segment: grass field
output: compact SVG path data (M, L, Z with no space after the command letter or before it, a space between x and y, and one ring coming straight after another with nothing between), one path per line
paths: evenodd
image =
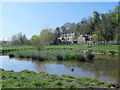
M118 47L120 47L120 45L98 45L90 47L83 45L51 45L44 47L47 49L72 49L85 50L93 50L97 51L101 50L106 51L111 51L109 50L114 51L118 51ZM14 46L2 46L2 48L0 48L2 50L18 50L31 49L35 49L35 47L30 45L18 45Z
M42 72L38 73L32 72L34 71L24 70L20 72L8 71L6 71L2 69L0 69L1 72L2 70L2 88L88 88L90 89L88 90L92 90L89 88L110 88L108 89L112 88L116 88L116 84L114 83L103 82L96 79L93 79L85 77L80 78L76 78L70 75L64 75L60 76L53 74L49 74Z
M22 50L31 49L35 49L34 46L28 45L15 45L13 46L2 46L0 49L1 50Z
M120 46L120 45L99 45L94 46L90 47L83 45L52 45L50 46L46 46L46 49L71 49L84 50L90 50L99 51L97 52L102 51L108 52L111 51L116 51L117 53L118 49L118 46Z
M72 50L92 50L96 52L105 53L109 53L113 52L114 53L118 53L120 50L117 50L120 49L119 46L120 48L120 45L101 45L97 46L99 45L89 47L84 45L48 45L50 46L45 46L45 49L48 50L60 50L58 49L69 50L67 49ZM19 45L21 46L18 45L16 46L2 46L2 48L0 48L0 51L4 52L2 53L7 53L11 51L22 50L33 50L37 49L33 46L29 45L21 45L23 46Z

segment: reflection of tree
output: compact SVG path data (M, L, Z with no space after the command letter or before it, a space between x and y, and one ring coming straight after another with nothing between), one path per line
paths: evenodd
M33 64L35 68L38 72L43 71L47 71L47 69L45 65L45 62L36 60L29 59L19 58L14 58L21 61L31 61Z
M118 79L118 69L114 68L116 69L112 68L114 69L105 70L93 71L94 74L96 78L99 78L104 76L105 77L109 77L113 79Z
M99 60L95 62L94 66L94 70L104 70L102 69L106 70L114 68L117 68L118 66L118 60Z
M118 60L100 60L99 62L98 60L94 66L94 68L93 72L96 78L97 76L97 78L104 77L108 77L112 79L116 79L117 81L118 77Z
M36 68L38 72L43 71L47 71L47 69L45 65L45 62L36 60L35 61L34 59L33 64L35 68L35 70Z

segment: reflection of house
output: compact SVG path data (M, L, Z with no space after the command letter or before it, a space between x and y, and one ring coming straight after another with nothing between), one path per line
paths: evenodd
M73 43L77 42L77 44L82 44L91 43L92 37L93 36L88 36L87 34L83 36L84 35L80 35L76 40L75 37L75 33L70 33L72 34L62 34L58 39L63 43L64 42Z

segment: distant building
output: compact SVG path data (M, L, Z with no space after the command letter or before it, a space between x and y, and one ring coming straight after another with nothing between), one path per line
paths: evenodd
M92 36L88 36L87 34L83 36L84 35L80 35L76 40L75 37L75 33L71 33L69 34L62 34L58 39L63 43L67 42L68 43L75 43L76 42L78 44L84 44L89 43L87 44L91 43L92 39Z
M58 38L61 42L65 42L74 43L75 33L71 33L69 34L63 34Z
M77 44L85 44L86 40L85 42L85 36L84 38L81 34L77 39Z

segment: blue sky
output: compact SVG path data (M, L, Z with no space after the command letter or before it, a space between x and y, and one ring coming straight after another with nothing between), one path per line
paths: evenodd
M116 2L75 2L77 3L69 2L32 2L3 2L2 5L2 37L0 37L0 39L7 39L13 37L11 36L20 32L24 33L29 38L31 38L33 34L34 35L38 35L42 29L47 28L53 28L53 29L58 26L61 26L67 22L76 23L81 21L81 19L86 18L93 15L92 14L92 13L94 10L99 12L100 13L106 13L110 11L108 10L113 10L114 8L118 3Z

